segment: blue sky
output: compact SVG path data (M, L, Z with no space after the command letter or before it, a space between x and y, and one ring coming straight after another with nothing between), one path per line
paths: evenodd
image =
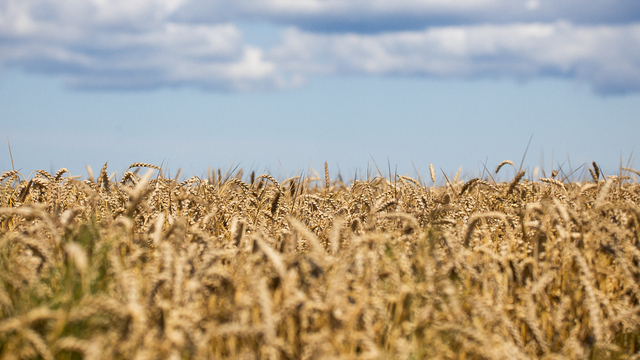
M531 174L537 165L547 173L560 165L565 170L595 161L610 174L617 173L621 162L633 164L640 126L640 3L634 0L515 0L340 0L140 0L136 1L6 0L0 4L0 135L10 141L15 167L27 175L38 168L53 171L66 166L75 175L86 175L86 164L96 171L108 160L110 172L122 173L130 163L141 161L165 166L173 175L180 167L185 175L203 175L208 167L225 169L231 165L285 177L313 168L320 173L326 160L332 173L351 178L376 166L412 176L418 171L427 179L429 163L451 175L462 166L465 177L476 177L485 165L492 170L501 160L510 159L519 164L533 134L524 164ZM0 149L0 172L13 169L7 145Z

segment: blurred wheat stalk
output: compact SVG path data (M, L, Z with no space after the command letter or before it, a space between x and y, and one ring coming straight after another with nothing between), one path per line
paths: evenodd
M438 188L434 171L430 166L431 187L404 175L389 179L378 177L348 185L331 179L325 165L325 178L293 177L280 183L270 175L249 176L245 183L242 171L232 174L211 173L206 180L196 177L180 182L164 177L159 167L137 162L117 182L104 165L97 179L78 180L63 169L53 175L39 170L29 180L15 170L0 175L0 358L5 359L577 359L640 359L640 294L640 186L626 176L603 177L595 163L590 181L567 183L552 177L529 182L521 171L509 182L499 183L478 179L462 182L457 177Z

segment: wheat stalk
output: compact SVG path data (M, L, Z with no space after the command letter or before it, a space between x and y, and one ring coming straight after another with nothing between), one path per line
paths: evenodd
M463 238L463 245L468 248L471 237L473 231L475 227L478 222L484 219L497 218L502 220L506 220L505 214L498 212L487 212L485 213L477 214L471 217L467 226L467 229Z
M0 358L22 357L29 358L179 358L254 359L343 358L512 358L516 359L626 357L637 352L634 336L640 327L640 312L632 299L638 296L633 275L640 252L637 248L640 184L624 182L625 174L605 176L606 182L568 183L552 177L533 182L515 180L491 185L480 179L428 189L407 176L397 175L397 183L380 176L347 184L338 178L318 187L316 178L291 178L279 185L268 173L254 178L251 185L243 182L241 169L225 179L220 175L204 181L195 176L181 182L176 179L151 178L152 170L142 178L127 170L118 184L102 169L97 181L62 180L61 170L52 179L40 171L32 179L19 181L17 172L3 174L0 192Z
M5 180L7 178L21 174L16 170L10 170L12 171L7 171L2 173L2 175L0 175L0 182Z
M324 165L325 181L325 189L329 189L330 187L330 180L328 166L327 162L325 161Z
M564 190L566 190L565 185L561 182L552 178L539 178L540 181L547 183L552 184L561 188Z
M56 173L54 177L54 181L57 182L61 180L63 174L68 173L69 173L68 169L64 168L60 168Z
M147 163L141 162L136 162L130 165L129 165L126 171L130 170L131 168L138 167L155 169L160 171L163 170L159 166Z
M514 164L511 160L504 160L498 165L495 171L496 175L498 173L501 168L505 165L511 165L517 172L517 169Z
M461 189L459 195L460 196L462 196L465 192L468 189L477 183L477 182L481 180L478 178L473 178L465 183Z
M518 172L512 181L509 185L507 192L507 194L511 194L517 185L524 176L525 174L525 170L521 170L523 171Z
M430 163L429 167L431 180L435 187L436 180L436 176L435 171L432 163L431 165Z

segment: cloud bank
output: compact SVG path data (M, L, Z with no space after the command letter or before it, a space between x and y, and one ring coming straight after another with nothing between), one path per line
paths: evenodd
M5 0L0 5L0 68L20 68L28 71L62 76L70 87L81 89L151 89L170 86L192 86L219 91L242 91L280 89L300 86L308 76L315 74L342 75L358 74L452 78L503 77L521 79L540 77L560 77L590 85L599 94L640 92L640 2L633 0L458 0L366 0L119 0L107 2L96 0ZM248 45L238 23L268 22L282 29L280 42L274 46Z

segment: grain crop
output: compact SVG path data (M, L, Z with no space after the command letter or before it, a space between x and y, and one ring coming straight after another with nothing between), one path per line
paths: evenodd
M0 359L620 359L640 359L640 188L637 169L623 168L619 176L606 175L594 162L588 179L572 182L559 178L528 179L522 169L510 181L498 182L482 176L463 182L458 175L437 187L434 166L430 165L431 186L404 175L352 180L330 179L326 162L323 176L294 176L280 183L270 174L243 176L242 170L208 171L206 177L169 178L157 164L133 163L121 176L108 174L106 162L95 180L89 166L85 181L63 168L53 175L40 169L27 177L15 170L0 174Z

